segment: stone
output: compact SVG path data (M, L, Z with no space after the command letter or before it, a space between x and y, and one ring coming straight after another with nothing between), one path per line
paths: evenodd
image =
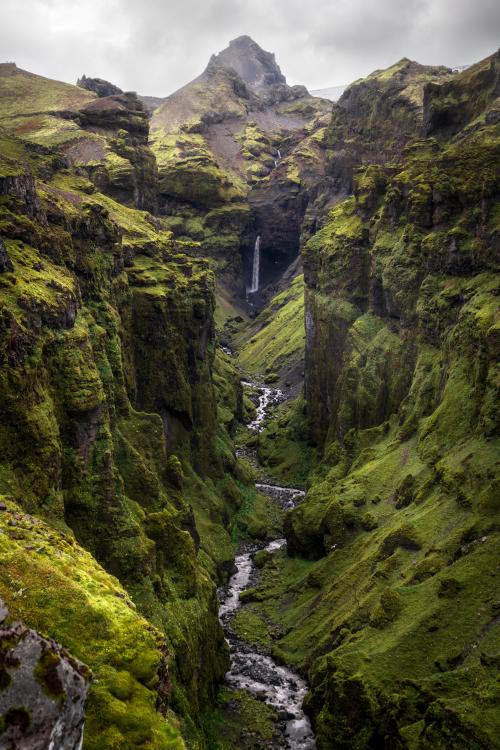
M122 94L123 92L119 87L103 79L99 78L86 77L85 74L77 80L77 86L92 91L97 94L98 97L105 97L118 94Z
M12 272L14 270L12 262L8 254L4 242L0 237L0 273L8 272Z
M85 715L85 705L90 684L90 670L83 664L68 654L62 646L43 637L20 622L7 623L8 609L0 599L0 675L2 688L0 692L0 747L19 748L26 750L45 750L50 747L59 750L74 750L82 745Z

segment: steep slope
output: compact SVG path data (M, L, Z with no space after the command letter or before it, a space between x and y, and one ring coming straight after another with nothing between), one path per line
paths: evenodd
M172 687L168 677L168 652L164 636L137 613L135 606L117 579L105 572L88 553L77 544L71 535L58 532L37 518L27 514L10 498L2 498L0 548L2 560L0 571L0 594L8 604L12 614L71 649L71 656L60 652L52 655L46 643L42 650L32 684L27 679L25 648L18 653L17 667L23 658L23 670L16 669L16 659L8 659L8 648L12 647L12 632L0 630L0 673L2 677L0 696L0 715L5 716L12 707L12 698L4 689L10 685L18 689L17 699L22 696L23 705L17 705L18 719L10 724L22 732L18 714L23 710L32 710L43 695L46 705L39 706L38 725L31 727L31 740L37 748L49 745L39 720L50 726L51 712L57 716L63 692L85 693L79 682L64 684L59 666L66 657L86 682L94 680L85 712L85 747L98 749L124 746L125 742L160 750L177 750L185 747L172 714L167 708ZM75 701L73 710L82 719L81 706ZM70 733L66 731L62 738L72 748ZM83 660L85 665L74 661L74 655ZM42 686L37 697L36 684Z
M311 706L319 748L426 748L493 748L500 740L494 680L499 648L496 551L498 544L498 359L499 167L498 84L499 56L495 56L439 86L424 76L421 88L410 95L420 109L415 123L395 106L402 95L401 63L347 89L333 118L330 140L343 146L330 168L346 191L352 178L354 194L332 210L327 225L309 241L303 252L306 291L306 400L311 432L324 454L322 466L314 473L306 500L287 519L288 550L292 554L320 560L305 567L297 561L284 562L283 575L301 594L295 602L282 604L291 634L282 640L291 657L311 667ZM349 132L356 115L356 133L349 146L338 134ZM458 116L455 101L468 102ZM276 596L276 584L270 584L269 596ZM403 79L411 65L403 61Z
M88 177L96 187L120 202L142 209L154 210L156 206L156 163L147 146L148 130L148 117L140 102L133 93L96 96L94 91L47 79L19 69L13 64L0 64L0 125L24 141L37 147L39 151L49 154L54 151L69 166L74 166L78 172ZM108 91L117 88L108 83Z
M305 192L298 196L301 173L321 172L323 159L320 147L324 114L329 113L330 103L310 96L304 87L288 85L272 55L264 51L248 37L239 37L218 55L212 57L205 71L196 79L166 99L151 117L151 147L158 160L161 209L164 214L176 214L167 220L176 236L200 240L226 284L241 295L244 283L241 252L247 265L248 276L256 235L262 235L262 279L277 278L298 253L300 226L306 201ZM295 149L306 137L310 139L308 149L296 153Z
M228 432L239 406L240 385L229 367L219 377L214 389L214 279L205 261L185 255L200 249L176 243L160 218L124 205L97 189L99 181L88 165L73 164L67 149L88 140L88 117L95 118L96 137L105 149L129 127L147 128L147 120L132 97L131 106L108 96L81 106L82 91L74 87L79 127L69 136L43 145L45 119L20 132L9 111L2 114L0 140L1 427L0 491L24 511L75 537L107 571L119 578L145 619L137 619L137 642L147 638L153 625L163 633L172 657L167 678L173 689L158 699L158 707L172 706L193 746L202 741L200 725L227 667L227 652L217 616L216 587L230 568L234 550L226 527L242 501L241 490L251 494L245 472L236 462ZM100 722L88 722L86 747L116 747L118 741L140 747L167 747L178 731L151 713L139 738L136 719L111 721L119 728L104 733ZM63 633L57 618L44 620L43 633L62 642L92 666L92 652L110 637L127 646L121 636L111 636L112 612L95 631L82 632L83 620L74 611ZM28 567L5 568L4 596L14 617L21 616L29 626L38 626L34 612L22 610L23 599L12 595L14 590L36 589ZM18 71L11 76L24 82L17 109L24 114L50 83L51 96L57 99L59 84ZM113 716L129 710L117 702L144 690L125 674L112 679L124 686L110 689ZM147 688L134 711L154 712L156 683L153 660L139 677ZM44 592L47 612L60 605L56 589ZM88 572L90 597L99 576L96 562ZM101 688L94 682L90 695L91 706L98 702ZM16 560L15 542L6 537L6 554ZM48 559L44 575L56 581L57 571ZM226 406L221 420L216 398L223 390ZM55 130L64 126L64 117L54 109ZM127 196L133 195L134 177L129 174ZM49 547L57 547L54 537L47 532ZM95 102L105 106L88 114ZM131 155L134 170L141 164ZM88 639L83 650L78 638Z
M457 76L404 61L357 84L334 113L327 140L333 146L322 189L333 205L324 226L303 247L306 339L305 368L307 435L301 402L281 409L255 441L259 457L280 483L302 481L309 470L307 498L284 519L288 551L264 558L259 587L251 593L251 633L286 662L305 670L312 688L307 700L320 750L389 747L403 750L489 748L500 746L497 672L500 641L498 604L499 478L498 394L499 193L498 54ZM266 361L274 352L270 323L249 340L247 361L257 361L260 345L269 345ZM426 135L438 111L439 117L430 137Z
M251 322L246 324L241 332L232 339L241 352L238 361L245 371L258 374L265 374L269 383L279 380L286 386L301 386L302 380L305 332L303 327L304 305L304 291L302 274L294 277L287 287L272 298L271 302Z

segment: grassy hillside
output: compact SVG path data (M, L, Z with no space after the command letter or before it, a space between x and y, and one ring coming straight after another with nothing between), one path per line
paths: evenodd
M234 553L227 525L250 490L246 473L237 466L228 431L238 406L239 384L230 367L219 376L217 393L212 380L215 352L213 317L215 301L213 276L206 262L183 253L193 247L176 243L161 218L126 206L98 190L93 182L58 158L58 145L42 151L2 129L0 163L1 370L2 376L0 492L8 498L8 506L24 514L12 524L23 529L2 537L6 561L2 591L13 616L61 641L101 676L92 688L85 742L87 747L181 747L177 726L194 747L203 742L200 724L203 712L209 710L227 665L227 652L217 617L216 584L226 576ZM126 588L133 603L123 611L103 610L100 585L116 588L96 560ZM19 539L31 540L29 529L43 529L43 572L30 551L25 564L19 556ZM59 571L59 531L68 542L65 580ZM81 550L85 592L80 589L78 560L72 564L71 549ZM65 603L86 596L88 611L78 613ZM120 621L132 606L140 612L122 632ZM156 668L165 682L163 697L157 695ZM218 414L217 399L226 394L226 409ZM134 666L138 647L147 664ZM62 622L56 611L74 613ZM170 651L168 670L161 654ZM161 632L165 647L154 646ZM46 579L60 582L47 590ZM127 645L132 632L135 645Z
M300 382L303 365L305 332L303 327L304 313L304 302L303 277L300 275L295 278L287 289L273 297L271 301L234 339L237 348L241 350L238 360L243 369L249 373L262 374L268 379L278 376L283 383L293 384Z
M491 80L498 79L498 59L495 55L478 67L473 86L469 72L444 85L459 100L474 88L476 105L465 119L448 118L440 87L434 85L417 98L426 105L419 122L424 130L428 112L441 108L443 129L410 140L391 164L363 164L354 169L353 195L335 206L324 226L303 249L306 323L306 400L310 434L323 458L309 477L307 499L284 519L289 555L274 556L264 567L263 584L250 607L255 638L265 637L279 657L307 671L312 689L308 700L319 749L388 747L409 750L499 747L497 674L500 643L496 554L499 541L498 331L499 323L498 106ZM390 81L400 71L398 66L370 79ZM277 641L268 635L279 625L282 630ZM353 153L363 154L363 145L354 141Z
M158 750L179 750L186 747L180 736L175 718L170 713L163 716L155 710L159 693L165 709L169 702L171 686L166 678L169 655L164 636L138 613L134 604L117 579L105 572L90 554L76 543L71 534L57 532L38 518L27 514L9 497L1 496L7 510L0 513L0 552L2 559L0 574L0 595L15 615L62 644L75 656L87 664L92 673L93 683L86 711L85 746L93 750L124 746L130 742L135 747L146 747Z

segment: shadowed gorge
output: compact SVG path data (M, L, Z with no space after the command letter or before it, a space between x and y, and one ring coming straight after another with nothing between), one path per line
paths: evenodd
M491 750L500 746L498 549L499 537L499 291L500 53L460 70L419 64L406 58L349 85L336 102L312 96L304 86L289 86L273 55L243 35L210 59L202 74L166 98L144 97L83 74L76 85L53 81L8 63L0 64L0 747L77 750L260 750Z

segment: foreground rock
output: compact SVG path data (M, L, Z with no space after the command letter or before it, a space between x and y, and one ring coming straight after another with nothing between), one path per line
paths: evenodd
M11 622L8 617L8 610L0 598L0 748L21 748L25 750L43 750L50 748L61 750L75 750L81 747L83 737L86 699L90 685L90 670L82 663L74 658L60 645L43 637L20 622Z

